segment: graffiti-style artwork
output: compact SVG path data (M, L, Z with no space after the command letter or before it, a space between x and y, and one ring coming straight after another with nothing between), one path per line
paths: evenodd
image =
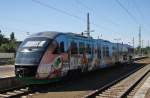
M53 51L57 48L57 44L55 41L53 42L52 43L49 47L48 50L47 50L42 58L38 68L37 73L38 78L47 78L48 77L50 72L51 72L52 68L52 66L51 66L55 59L57 55L53 54Z
M49 47L45 54L44 55L38 68L37 75L38 73L38 78L52 78L59 77L61 74L61 70L63 66L64 62L66 64L67 61L68 63L68 54L66 53L58 53L56 52L60 50L56 49L58 48L57 45L58 45L55 40Z
M92 70L96 68L96 67L100 65L100 57L99 59L97 49L94 49L94 53L95 52L91 62L91 66L90 66L89 70Z
M58 56L58 58L57 56L51 65L52 67L50 72L48 78L53 78L58 77L61 73L60 74L62 66L62 61L61 56Z
M109 67L116 63L121 62L131 62L131 61L133 50L131 46L125 44L113 43L109 41L101 39L95 39L90 36L90 37L85 36L82 34L68 33L48 31L49 32L40 32L36 34L34 34L25 40L20 46L17 52L15 66L15 73L17 77L21 78L28 77L35 80L38 79L53 80L59 80L60 77L66 76L71 73L86 72L91 71L102 68Z
M88 60L86 55L86 51L84 49L83 56L81 62L82 65L87 65L88 64Z

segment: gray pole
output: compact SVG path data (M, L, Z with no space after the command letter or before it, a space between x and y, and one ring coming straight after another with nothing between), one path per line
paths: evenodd
M135 52L134 45L134 36L133 38L133 58L135 56Z
M143 46L144 40L142 40L142 46L141 51L143 57Z
M90 22L89 17L89 13L87 13L87 34L89 38L90 36Z
M141 26L139 26L139 52L140 56L142 51L141 50Z

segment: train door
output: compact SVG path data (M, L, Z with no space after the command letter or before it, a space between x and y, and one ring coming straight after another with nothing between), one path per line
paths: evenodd
M91 43L89 41L86 45L86 54L87 60L88 62L86 66L88 69L89 70L93 70L91 69L90 68L92 60L91 45Z
M102 67L103 69L104 65L104 43L101 39L100 45L101 49L101 54L100 67Z
M102 64L101 63L101 49L102 51L101 46L101 42L98 46L98 58L99 62L98 65Z
M59 54L57 58L60 58L61 66L62 64L61 69L61 74L62 76L66 75L69 69L69 60L68 47L68 43L67 36L62 36L64 35L57 37L56 40L58 44L59 47L58 52L59 50Z
M112 48L112 63L114 64L115 63L117 58L116 57L116 48L113 43Z
M78 46L77 41L73 40L71 40L70 45L70 70L74 70L78 68Z
M82 72L86 71L88 62L86 55L85 46L85 44L83 40L80 42L79 43L79 56L78 61L79 59L79 64L82 70Z
M91 66L92 64L93 69L97 69L100 68L101 56L101 48L100 44L98 40L97 39L93 45L93 50L92 61L93 59Z
M110 66L111 62L111 60L110 49L109 44L107 44L105 52L106 52L106 65L109 66Z
M106 66L106 48L105 47L107 46L103 45L102 48L102 67L101 65L102 68Z
M108 46L109 50L108 48L109 53L109 57L108 55L109 61L109 65L111 65L112 67L113 63L113 57L112 53L113 53L112 47L112 43L109 43L109 48Z
M105 43L103 46L103 62L102 67L107 67L110 62L110 57L109 59L110 53L109 55L110 50L109 52L109 48L108 44Z
M99 56L100 62L100 66L104 63L103 60L103 41L101 40L99 40L99 46L98 44L99 48Z

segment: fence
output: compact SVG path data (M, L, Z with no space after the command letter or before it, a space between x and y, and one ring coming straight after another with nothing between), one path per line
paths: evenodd
M13 64L14 64L15 53L0 53L0 65Z
M13 59L15 57L15 53L0 53L0 59Z

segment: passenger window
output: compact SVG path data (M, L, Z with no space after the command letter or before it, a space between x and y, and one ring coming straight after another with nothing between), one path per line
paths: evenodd
M105 51L105 47L103 47L103 56L105 57L106 56Z
M86 53L91 54L91 48L90 44L87 44L86 49Z
M78 50L77 43L73 42L71 42L71 54L78 54Z
M63 53L64 51L64 42L62 42L64 41L60 42L60 52Z
M109 49L110 48L106 47L106 56L109 57Z
M79 45L79 53L82 54L83 54L84 50L84 43L80 42Z
M98 47L98 57L101 58L101 49L102 48Z
M90 55L91 53L91 45L89 45L88 52Z

